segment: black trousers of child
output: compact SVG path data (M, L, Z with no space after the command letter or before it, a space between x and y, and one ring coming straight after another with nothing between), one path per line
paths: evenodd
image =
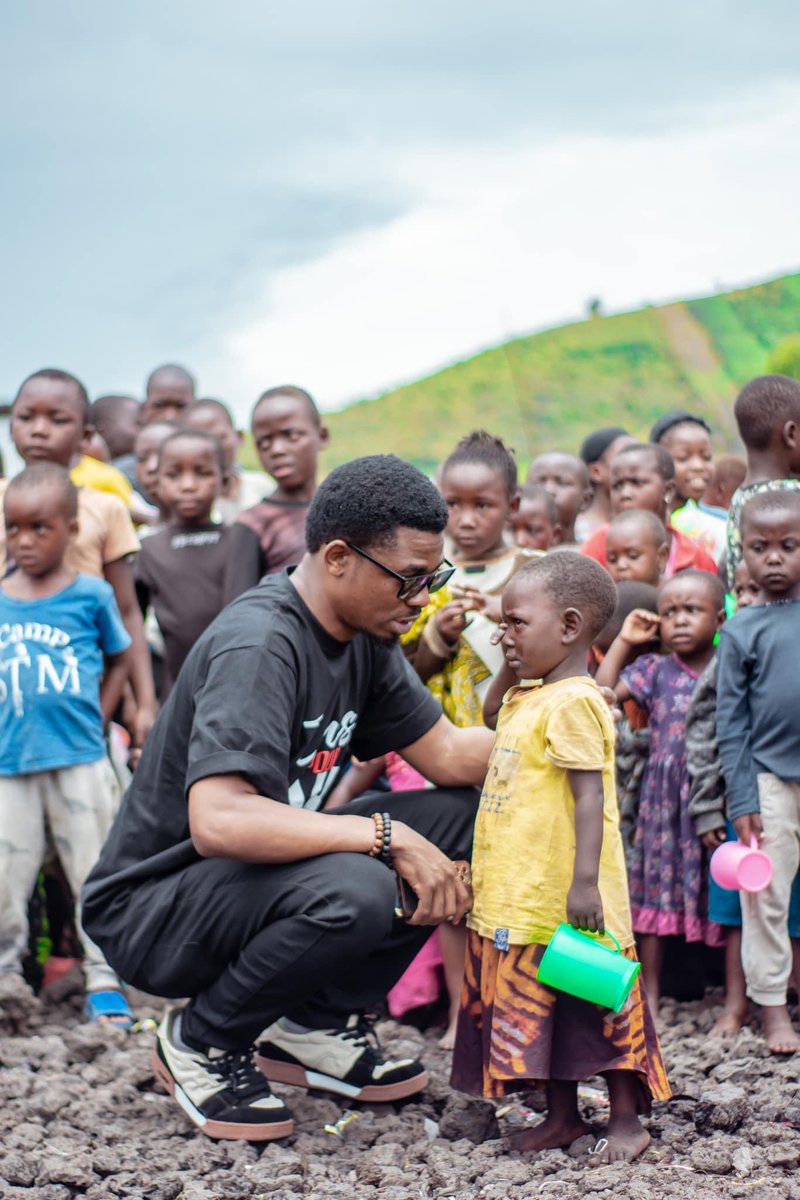
M310 1028L340 1028L353 1012L368 1010L391 989L431 932L429 927L412 926L395 917L396 877L386 865L364 854L336 853L281 865L250 864L220 859L204 859L183 870L172 912L129 982L151 994L168 997L190 996L182 1027L193 1042L228 1050L251 1045L281 1015ZM418 831L452 859L469 858L479 793L474 789L437 789L364 796L339 811L363 816L382 810Z

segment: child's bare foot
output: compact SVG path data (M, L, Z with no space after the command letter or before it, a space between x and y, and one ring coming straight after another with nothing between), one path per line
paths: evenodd
M747 1016L747 1011L738 1008L724 1009L712 1027L709 1037L731 1037L736 1035L740 1030Z
M643 1153L651 1141L650 1135L636 1117L626 1116L610 1120L605 1134L598 1142L589 1160L589 1165L595 1167L613 1162L632 1161Z
M761 1007L764 1035L770 1052L774 1054L790 1055L800 1051L800 1040L792 1025L788 1010L784 1004L779 1006L765 1006Z
M450 1051L454 1049L455 1043L457 1023L457 1015L456 1018L449 1023L447 1028L439 1040L438 1045L441 1049Z
M591 1133L590 1128L576 1116L568 1118L560 1118L550 1115L542 1122L532 1128L511 1136L508 1141L510 1150L522 1152L532 1152L569 1147L574 1141Z

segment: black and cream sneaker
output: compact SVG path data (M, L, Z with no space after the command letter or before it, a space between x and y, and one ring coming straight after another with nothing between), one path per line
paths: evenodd
M169 1009L159 1026L152 1063L155 1076L190 1119L203 1133L212 1138L260 1141L285 1137L293 1133L294 1123L288 1110L279 1098L273 1094L262 1072L254 1065L252 1048L228 1052L212 1048L204 1052L177 1045L172 1031L179 1009Z
M428 1080L427 1072L420 1061L408 1058L393 1060L386 1057L375 1032L372 1020L364 1015L352 1015L345 1029L296 1031L285 1027L284 1022L278 1021L265 1031L256 1047L255 1063L272 1081L329 1091L354 1100L377 1102L398 1100L423 1090Z

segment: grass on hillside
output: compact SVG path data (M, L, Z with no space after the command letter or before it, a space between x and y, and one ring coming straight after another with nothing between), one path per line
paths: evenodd
M656 415L683 406L705 415L716 431L719 450L737 445L731 407L737 391L749 378L765 371L768 354L782 337L800 331L800 275L792 275L731 293L579 322L513 340L378 397L326 415L333 441L323 460L326 470L362 454L393 452L431 472L461 436L480 426L500 435L517 451L521 465L535 454L553 448L576 450L588 432L605 424L619 424L644 437ZM254 463L252 446L243 457Z

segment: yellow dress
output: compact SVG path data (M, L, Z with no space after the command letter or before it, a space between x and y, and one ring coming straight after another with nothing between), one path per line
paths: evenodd
M566 897L572 882L575 854L574 801L567 776L570 769L602 772L604 794L603 837L598 880L606 926L626 949L634 944L631 922L623 847L620 834L614 772L614 725L608 708L592 678L582 675L546 685L532 684L513 688L504 699L476 822L472 864L475 902L467 924L481 936L515 946L535 942L546 946L557 926L566 920Z

